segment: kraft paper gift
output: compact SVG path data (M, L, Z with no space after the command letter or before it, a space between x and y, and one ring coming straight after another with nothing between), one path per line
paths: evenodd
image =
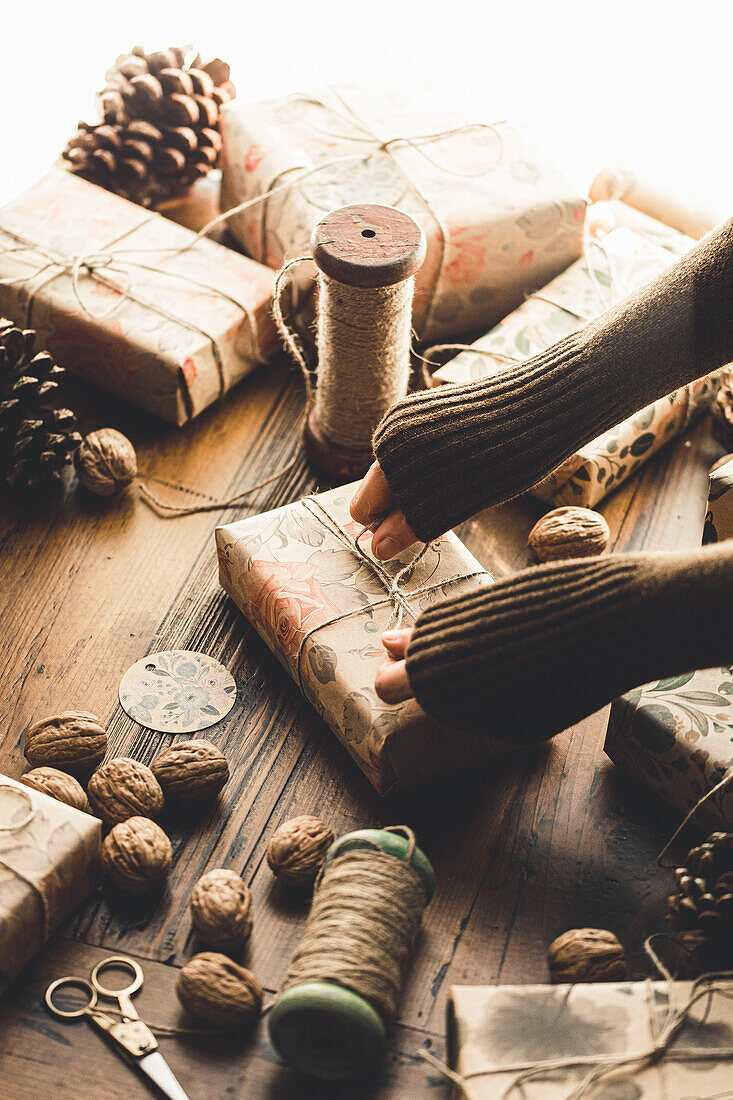
M685 814L721 780L733 762L733 667L724 667L687 673L638 688L613 702L604 750L613 762ZM710 797L696 813L695 822L709 830L733 827L733 782Z
M380 793L412 784L451 767L455 768L506 749L490 739L449 730L428 718L414 699L394 706L381 702L374 692L374 675L386 656L379 639L397 605L401 607L406 624L443 595L464 592L492 580L452 532L433 543L411 572L401 578L395 598L389 593L396 574L417 556L410 550L387 563L377 563L369 553L369 532L356 543L361 527L350 519L348 506L356 485L348 485L218 529L216 535L221 584Z
M704 541L708 543L726 540L733 537L733 459L711 472L709 480L709 491L704 533Z
M232 103L222 110L222 209L227 209L277 188L278 193L234 216L229 225L249 255L277 269L288 259L309 254L312 228L334 207L365 202L399 207L422 224L427 237L427 257L416 277L413 324L420 339L444 339L487 328L516 307L527 292L545 283L580 255L586 201L558 170L543 163L508 122L467 118L463 107L447 105L444 94L389 91L371 86L330 86L309 94L298 94L257 104ZM312 280L313 268L306 264L304 278Z
M274 277L269 269L207 239L196 240L192 232L56 167L41 181L0 210L0 314L39 331L38 348L47 348L62 366L179 426L198 414L251 371L277 347L277 338L270 312Z
M733 981L700 982L640 982L478 987L451 987L448 1011L448 1035L451 1066L464 1080L463 1086L455 1081L454 1100L567 1100L593 1069L601 1076L581 1094L595 1100L693 1100L727 1096L733 1079ZM659 1058L638 1061L634 1056L651 1050L661 1039L670 1020L681 1020L680 1030Z
M69 913L92 889L96 880L101 839L101 821L0 774L0 994Z
M508 362L520 362L546 349L658 275L695 243L690 238L618 202L599 203L589 208L585 255L542 289L530 295L518 309L473 345L476 351L464 351L433 374L441 383L462 383L502 372ZM644 462L708 408L715 395L720 371L664 396L579 450L532 490L533 495L554 505L594 505L633 474Z

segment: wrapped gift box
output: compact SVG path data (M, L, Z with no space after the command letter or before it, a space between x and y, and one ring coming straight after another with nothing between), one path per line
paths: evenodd
M541 286L580 255L586 201L557 170L543 163L507 122L478 124L441 95L390 92L375 87L339 86L261 103L226 105L222 114L222 206L226 209L279 187L279 193L233 217L230 227L250 255L278 269L286 259L310 253L311 230L331 208L366 202L400 207L423 225L428 243L427 258L417 275L413 315L415 329L421 339L447 338L486 328L518 306L527 291Z
M705 522L704 539L706 543L726 540L733 537L733 459L710 473L708 502Z
M0 994L72 909L90 892L96 881L101 835L101 822L96 818L0 775Z
M604 749L612 761L685 814L722 779L728 767L733 764L733 667L724 667L687 673L638 688L614 701ZM733 786L733 782L711 797L697 812L695 821L709 830L733 827Z
M359 539L360 553L355 541L362 527L349 518L348 505L355 487L348 485L216 530L221 583L380 793L414 783L451 767L456 768L507 748L486 738L449 730L429 719L414 700L394 705L381 702L374 691L374 675L386 656L379 639L395 606L388 592L394 573L416 557L410 550L388 563L376 563L368 551L370 535ZM442 596L492 582L490 577L452 532L433 543L401 587L410 606L405 609L405 623Z
M728 1096L733 1072L733 980L714 987L705 983L632 982L542 986L452 987L448 1011L449 1048L452 1067L465 1083L456 1082L454 1100L566 1100L594 1066L616 1059L620 1064L589 1089L587 1095L602 1100L685 1100ZM663 1057L640 1063L631 1056L649 1050L662 1033L670 1008L680 1012L698 991L705 995L691 1005L680 1030ZM520 1067L535 1071L533 1077L519 1084ZM575 1058L585 1060L583 1065L568 1065Z
M434 373L435 380L445 383L463 383L503 371L508 361L521 361L541 352L658 275L694 243L691 239L618 201L593 205L587 214L589 235L585 255L541 290L531 295L518 309L473 345L478 351L465 351ZM532 490L535 496L556 506L574 504L592 506L636 471L654 453L689 426L693 419L707 408L714 398L720 371L663 397L579 450Z
M277 348L277 336L270 313L274 277L269 269L206 238L196 241L188 230L56 167L41 181L0 210L0 314L39 331L38 347L47 348L60 363L80 376L176 424L184 424L228 390Z

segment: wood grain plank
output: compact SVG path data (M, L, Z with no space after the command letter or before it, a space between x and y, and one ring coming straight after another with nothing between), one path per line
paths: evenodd
M43 952L0 1002L0 1100L36 1100L45 1093L57 1100L87 1096L97 1100L128 1100L129 1096L154 1098L160 1095L84 1021L66 1023L49 1015L41 1001L48 982L64 974L86 975L106 953L96 948L58 939ZM264 1022L251 1033L232 1033L216 1037L160 1037L160 1051L191 1100L224 1100L229 1097L314 1100L413 1100L417 1097L448 1100L447 1082L420 1058L419 1051L425 1045L439 1057L444 1057L443 1037L397 1027L392 1032L383 1066L375 1079L355 1083L308 1081L283 1066L269 1043ZM143 959L145 982L134 1003L145 1022L177 1026L191 1026L178 1007L174 992L176 969Z

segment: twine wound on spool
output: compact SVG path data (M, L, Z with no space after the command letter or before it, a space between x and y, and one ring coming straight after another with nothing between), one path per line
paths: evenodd
M376 847L369 849L350 851L333 859L324 869L314 897L304 934L289 967L282 989L313 981L335 982L359 994L375 1007L383 1019L390 1020L395 1016L410 952L426 902L425 886L413 868Z

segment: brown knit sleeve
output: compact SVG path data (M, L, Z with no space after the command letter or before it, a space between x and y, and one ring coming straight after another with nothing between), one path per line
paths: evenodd
M425 542L486 507L509 499L527 490L583 445L650 402L733 360L733 219L705 239L649 285L543 353L486 379L460 386L449 385L406 397L394 405L379 425L374 436L374 451L390 486L412 529Z
M565 729L624 692L643 683L693 669L729 664L733 658L733 541L688 554L622 554L588 561L572 560L531 568L490 587L447 599L420 614L408 646L406 665L410 685L425 712L442 723L517 745L535 744Z

